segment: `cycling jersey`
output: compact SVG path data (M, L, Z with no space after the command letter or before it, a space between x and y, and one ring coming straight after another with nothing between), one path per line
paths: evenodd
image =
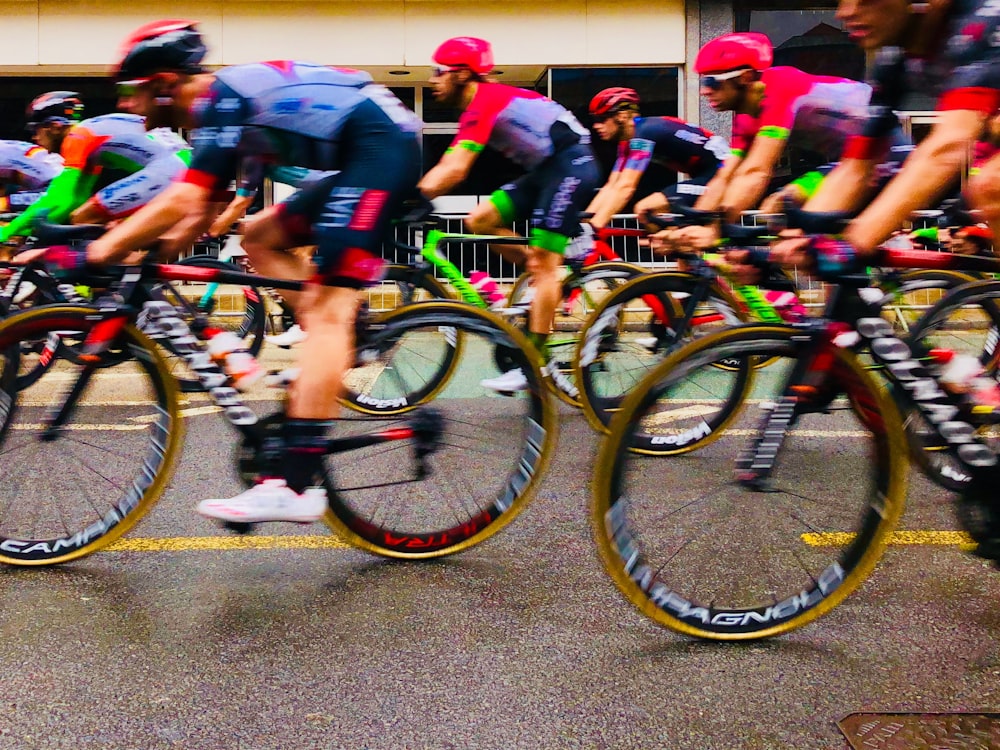
M788 147L816 154L823 160L830 162L838 160L848 138L858 133L871 96L871 87L864 83L840 77L812 75L793 67L779 66L762 71L761 81L765 88L758 115L739 114L734 118L732 144L734 155L743 157L756 137L770 138L788 141Z
M536 92L499 83L479 82L475 94L459 119L458 131L449 149L464 148L477 153L489 146L517 164L530 171L552 156L561 147L577 143L590 144L590 133L578 121L575 116L561 105Z
M907 94L916 90L937 97L936 111L971 110L990 116L1000 110L1000 0L954 0L936 45L929 55L909 58L901 48L884 48L879 51L872 75L874 89L868 121L861 136L852 140L850 155L865 159L897 121L894 111L900 109Z
M53 154L34 144L22 141L0 140L0 183L6 186L6 195L0 198L0 211L20 211L40 198L44 189L63 169L63 159L57 154Z
M198 127L192 132L193 156L183 181L214 191L224 190L236 176L240 162L252 156L270 165L290 165L323 171L342 170L310 185L278 208L278 217L288 238L297 244L318 246L317 258L322 274L345 285L364 285L371 254L388 234L392 220L402 212L402 201L412 196L420 175L419 136L422 124L387 88L374 84L368 73L288 60L234 66L217 72L207 95L196 102L192 114Z
M634 135L630 140L619 143L617 159L612 171L617 172L628 170L644 171L652 163L674 172L680 172L695 177L714 174L728 154L729 146L724 139L706 130L673 117L640 117L634 120Z
M560 254L564 253L568 238L579 234L579 214L600 182L600 174L590 146L590 134L567 108L536 92L498 83L478 82L472 99L460 117L458 131L448 151L460 148L478 153L488 146L527 170L527 174L495 191L490 199L505 224L520 218L531 218L532 224L530 244Z
M32 225L42 211L47 212L47 220L56 223L67 223L71 213L90 199L110 218L120 218L134 212L167 187L173 178L185 168L189 155L187 144L175 134L164 128L146 132L144 118L136 115L117 113L88 119L71 128L64 140L60 152L64 160L64 170L50 185L44 196L0 232L0 240L30 233ZM96 191L97 180L105 170L124 177Z

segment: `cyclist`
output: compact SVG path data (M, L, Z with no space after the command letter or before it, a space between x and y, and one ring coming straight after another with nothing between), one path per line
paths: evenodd
M845 157L806 207L809 211L848 210L864 205L865 185L889 134L896 124L895 110L906 93L917 90L937 96L937 118L931 129L882 192L862 209L840 238L789 239L775 245L774 256L787 263L815 266L822 275L865 265L865 259L917 210L933 206L952 191L966 168L974 142L989 135L990 123L1000 109L1000 18L995 11L996 0L919 3L904 0L841 0L837 11L852 39L867 52L878 52L873 74L876 94L863 133L848 146ZM1000 223L1000 156L994 155L983 161L965 193L995 231Z
M567 109L536 92L488 81L484 78L493 68L493 53L489 42L474 37L457 37L444 41L432 55L436 67L430 81L435 100L462 110L457 134L441 160L423 176L418 187L428 200L447 193L464 180L482 149L488 145L527 170L525 175L495 191L489 199L479 204L465 219L466 227L473 233L514 236L508 225L517 218L531 218L532 224L525 260L527 269L533 276L535 293L529 310L529 339L541 351L550 332L561 293L561 280L559 270L569 238L580 234L579 214L600 180L597 163L590 147L590 134ZM484 386L504 393L526 389L528 383L519 368L481 382Z
M248 228L243 244L255 266L265 274L303 280L316 277L330 285L313 284L297 297L297 310L310 335L301 348L301 371L288 399L279 478L268 479L232 499L204 500L197 510L210 518L239 522L284 521L316 521L326 509L326 492L315 485L323 471L321 446L337 412L343 374L353 360L353 329L359 289L379 280L384 263L376 254L408 197L415 195L420 172L420 121L387 88L375 85L367 73L287 60L238 65L207 74L201 65L206 49L195 21L164 19L138 28L124 43L115 73L121 95L154 124L193 129L191 166L182 177L127 221L121 223L80 253L64 249L51 254L52 264L71 276L90 264L112 263L152 241L191 215L208 216L213 193L229 186L242 157L256 155L273 163L339 171L304 190L291 200L265 210ZM282 250L309 244L318 244L313 266Z
M0 241L30 234L33 224L44 214L53 223L103 223L128 216L168 186L171 180L186 167L190 152L188 146L179 136L165 129L148 132L143 118L135 114L117 113L82 120L83 106L75 92L58 91L38 96L28 108L28 128L32 129L37 143L52 152L59 152L64 160L64 170L49 186L44 195L22 214L0 231ZM71 101L76 122L51 113L63 111ZM117 179L98 189L99 179L107 181L106 172Z
M28 142L12 140L0 140L0 192L4 193L0 199L0 212L15 212L24 210L27 206L40 198L46 187L63 169L63 160L58 154L54 154L39 146Z
M775 169L783 155L794 151L811 157L811 166L798 166L800 174L813 171L814 167L837 161L849 136L858 132L871 95L871 88L864 83L838 77L811 75L793 67L772 67L773 51L770 41L765 35L756 33L735 33L721 36L707 43L697 54L695 69L701 76L700 93L716 111L734 111L732 143L732 154L695 204L698 209L723 210L729 222L737 222L742 211L753 208L769 193L782 186L775 178ZM676 243L706 247L714 244L718 237L715 227L691 227L665 235Z
M618 155L610 176L586 210L594 216L587 221L595 227L604 227L612 216L622 211L631 199L646 168L652 163L659 164L672 171L686 174L689 178L643 198L635 207L638 214L668 211L670 202L678 196L700 196L709 180L714 176L728 155L729 145L724 139L706 130L673 117L640 117L640 96L632 88L612 87L603 90L593 97L588 108L600 139L617 143Z

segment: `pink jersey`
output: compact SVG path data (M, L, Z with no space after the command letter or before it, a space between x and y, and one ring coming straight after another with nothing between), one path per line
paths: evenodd
M480 82L472 100L460 118L458 131L449 149L462 148L479 153L486 146L490 146L514 162L528 169L533 169L555 153L558 147L572 143L589 143L589 131L580 124L572 113L556 102L535 92L503 84ZM561 129L555 126L560 123L566 126Z
M790 147L821 154L832 162L839 158L845 142L850 136L860 132L872 91L871 87L864 83L840 77L812 75L793 67L779 66L764 70L761 79L765 87L760 112L757 116L739 114L734 119L732 143L733 153L738 156L744 155L756 137L774 138L788 141Z

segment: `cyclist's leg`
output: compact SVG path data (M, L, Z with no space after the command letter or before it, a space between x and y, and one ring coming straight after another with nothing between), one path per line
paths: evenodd
M551 330L562 291L561 264L568 240L580 232L578 217L600 182L597 164L588 145L574 144L559 151L541 167L494 193L490 200L503 222L508 223L518 216L536 216L541 218L533 222L527 257L527 269L533 278L534 293L529 312L529 338L541 351ZM522 382L513 375L509 381L502 376L492 384L484 380L483 385L503 391L518 390Z
M231 500L205 500L199 507L200 513L226 521L251 522L271 520L316 521L327 507L325 490L316 486L322 477L324 448L332 420L337 416L344 375L352 359L354 344L353 326L358 298L357 290L379 279L384 262L373 253L390 230L390 219L400 212L403 199L412 192L419 176L419 153L415 139L403 135L381 148L359 149L362 156L339 172L307 188L253 224L260 233L245 245L252 260L264 273L303 279L313 267L283 249L316 243L315 267L322 283L293 296L293 302L309 333L300 358L300 372L289 399L282 440L280 478L269 479ZM338 221L317 223L321 214L332 215L335 206Z

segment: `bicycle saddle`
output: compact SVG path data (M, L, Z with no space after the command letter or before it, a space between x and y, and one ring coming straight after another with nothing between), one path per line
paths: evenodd
M47 221L39 221L35 226L31 235L36 238L38 246L47 245L63 245L75 242L95 239L103 235L107 229L102 225L68 225L54 224Z

